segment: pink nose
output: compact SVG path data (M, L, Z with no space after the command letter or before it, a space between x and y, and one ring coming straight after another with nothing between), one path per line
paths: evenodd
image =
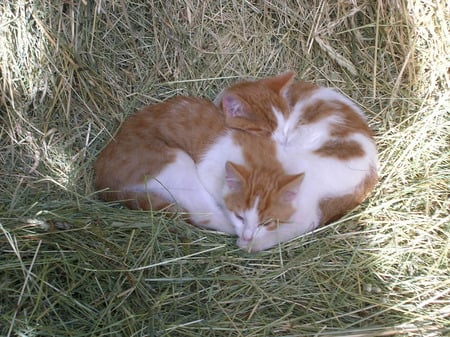
M253 231L250 229L244 229L242 238L247 241L251 241L253 238Z

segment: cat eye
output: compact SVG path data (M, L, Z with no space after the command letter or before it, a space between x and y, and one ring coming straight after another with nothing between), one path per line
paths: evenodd
M240 215L238 213L234 213L235 216L239 221L244 222L244 218Z
M272 224L273 222L274 224L274 220L273 219L269 219L265 221L260 223L259 226L266 227Z
M272 218L271 218L259 224L259 226L264 227L270 227L277 228L282 224L287 222L285 221L277 220Z

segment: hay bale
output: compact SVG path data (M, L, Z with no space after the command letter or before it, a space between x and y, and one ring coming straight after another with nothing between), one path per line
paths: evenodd
M449 265L448 188L449 174L448 142L450 100L448 7L445 0L430 2L418 0L366 1L175 1L4 1L0 5L1 136L0 141L0 335L102 336L285 336L434 336L448 334ZM135 212L96 201L92 185L92 161L124 117L140 107L181 93L213 98L221 88L241 78L257 78L276 74L289 69L295 70L301 78L334 87L358 101L366 110L380 150L382 179L371 199L340 221L271 250L250 256L236 249L233 238L192 228L175 217L167 218L158 213Z

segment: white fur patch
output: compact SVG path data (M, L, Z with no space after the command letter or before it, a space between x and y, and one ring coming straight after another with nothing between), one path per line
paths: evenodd
M230 132L220 138L219 138L213 146L207 150L202 159L197 165L198 176L209 193L217 199L222 199L224 193L229 193L228 187L224 184L225 172L225 167L227 160L237 164L244 164L242 149L234 143Z
M155 177L149 179L146 183L127 187L123 190L141 193L153 193L170 202L176 203L190 214L193 221L197 223L198 225L232 234L235 234L234 228L225 214L219 205L219 201L207 191L200 180L197 172L197 168L191 157L179 150L176 157L176 160L168 165Z
M272 110L277 120L277 127L272 136L275 141L282 146L289 146L292 142L292 137L297 126L299 118L300 111L298 109L297 111L293 110L287 118L279 111L273 107Z
M256 197L255 201L252 207L244 212L244 226L241 237L242 236L246 241L252 240L257 230L261 220L259 217L258 211L259 197Z

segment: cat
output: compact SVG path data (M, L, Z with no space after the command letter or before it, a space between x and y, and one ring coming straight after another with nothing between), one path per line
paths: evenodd
M291 218L295 211L293 203L305 175L301 172L286 174L276 155L275 143L268 137L256 137L248 132L227 128L223 114L212 102L199 98L179 96L158 104L145 107L125 120L115 136L100 153L94 164L95 179L94 183L100 197L107 201L123 201L126 206L132 209L159 210L170 206L172 210L181 210L187 212L190 222L200 227L207 228L238 236L237 245L245 250L260 228L271 228Z
M376 146L365 116L359 107L349 99L332 89L318 86L312 83L301 81L294 82L295 73L287 72L280 75L255 81L245 81L232 85L221 92L214 102L223 112L228 127L252 134L256 138L266 137L276 143L276 156L286 173L304 172L304 179L293 201L295 210L289 221L282 222L276 227L262 227L247 244L249 250L263 250L279 242L285 241L315 229L319 226L335 221L364 201L378 181L378 163ZM262 92L266 93L264 99L259 98Z

